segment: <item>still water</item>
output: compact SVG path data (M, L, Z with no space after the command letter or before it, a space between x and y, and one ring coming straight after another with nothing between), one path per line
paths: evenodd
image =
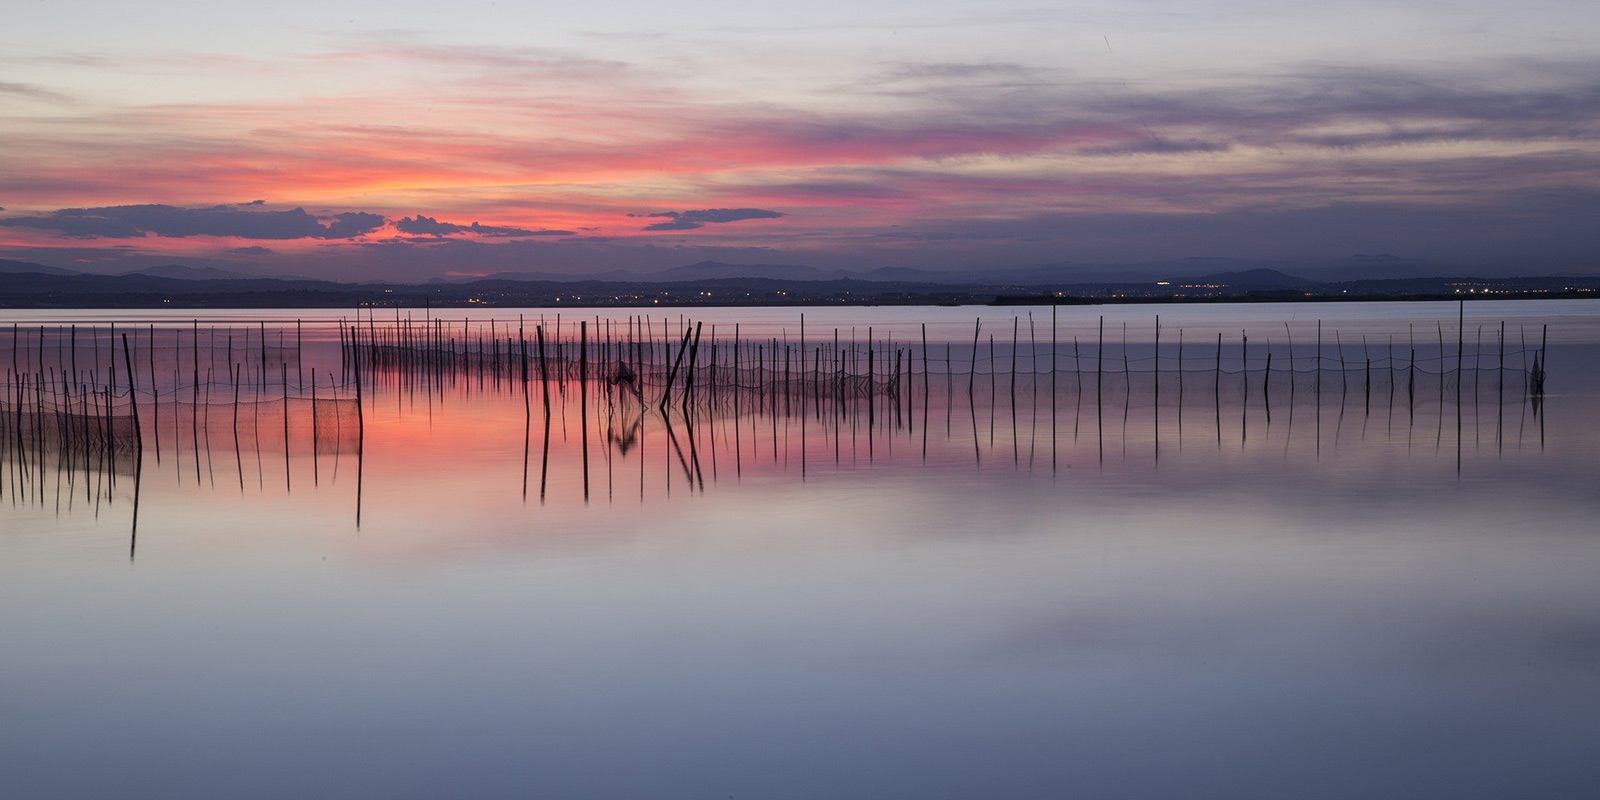
M789 341L801 362L879 342L906 362L896 395L835 405L824 382L783 394L754 391L690 415L632 402L599 377L553 384L548 429L537 374L522 388L519 351L491 371L407 376L368 364L358 430L351 427L352 384L340 344L358 315L323 312L17 312L0 317L3 329L117 324L128 333L146 433L137 469L124 448L111 470L7 450L0 508L0 797L561 797L565 798L1580 797L1600 792L1600 425L1600 302L1492 302L1449 304L1223 305L1060 309L990 308L805 309L761 309L647 310L655 344L680 342L680 314L705 326L707 340ZM574 338L577 319L622 341L629 312L500 309L441 312L465 342L483 329ZM1547 340L1547 394L1525 395L1527 358ZM241 354L270 343L253 380L217 349L232 334ZM343 406L312 413L310 385ZM234 384L255 399L235 418ZM359 319L393 326L392 308Z

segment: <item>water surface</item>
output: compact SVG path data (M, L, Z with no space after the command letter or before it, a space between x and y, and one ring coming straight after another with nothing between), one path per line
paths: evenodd
M1469 303L1463 330L1450 303L1063 308L1052 330L1049 309L806 309L807 346L871 340L907 352L905 394L839 409L803 392L686 414L621 401L598 381L555 388L547 438L540 392L504 374L410 379L369 368L358 437L349 429L350 390L336 313L36 313L6 315L4 328L117 323L138 341L155 325L157 401L139 466L47 462L43 479L7 460L0 533L0 793L20 797L1251 797L1586 796L1600 787L1600 597L1596 478L1600 473L1600 303ZM272 351L240 424L233 423L229 359L182 355L182 328L237 334L266 322ZM796 309L649 310L676 346L680 313L728 335L801 343ZM1548 324L1548 392L1535 404L1520 375ZM345 400L312 428L308 384L294 369L321 376L319 401ZM562 310L561 335L573 338L575 318L604 331L595 311ZM521 311L525 332L542 321L554 338L556 309ZM288 417L268 396L280 378L294 386ZM275 335L302 319L297 361ZM1499 322L1515 355L1500 373ZM475 309L475 325L517 317ZM1222 380L1209 359L1223 334ZM1413 349L1424 377L1407 390ZM599 313L625 331L628 312Z

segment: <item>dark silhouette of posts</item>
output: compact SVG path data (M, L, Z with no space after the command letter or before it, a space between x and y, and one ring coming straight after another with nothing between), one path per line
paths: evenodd
M136 446L138 453L142 458L143 439L135 387L131 351L127 334L122 334L122 340L128 383L131 411L134 422Z
M541 473L540 496L541 503L545 501L547 485L551 420L551 410L545 340L543 326L539 324L536 328L536 336L541 377L542 393L544 408L543 447Z
M686 377L683 401L683 406L686 416L690 411L692 396L695 384L695 374L699 347L700 343L702 323L697 321L693 333L693 339L690 349L688 372Z
M536 327L536 334L542 393L542 399L546 416L550 416L551 404L549 390L549 377L545 338L542 324Z
M364 418L361 359L358 337L359 326L351 326L350 340L353 344L351 351L352 373L356 395L358 415L358 439L357 446L358 466L356 505L356 524L358 531L361 524L362 503L361 505L364 473Z
M688 348L693 331L686 329L683 334L679 350L668 372L659 405L663 412L670 399L670 394L678 371L683 361Z

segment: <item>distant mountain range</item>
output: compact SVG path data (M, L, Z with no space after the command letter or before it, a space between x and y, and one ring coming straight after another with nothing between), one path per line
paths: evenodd
M25 273L52 275L68 275L85 274L76 271L29 262L0 259L0 274L27 274Z
M175 264L143 268L122 274L129 275L139 275L186 280L221 280L248 279L256 276L209 267L197 267Z
M68 269L23 261L0 259L0 274L12 274L29 273L51 275L91 275L104 277L141 276L186 280L242 280L257 279L263 277L206 266L192 266L180 264L160 265L142 268L109 276L102 273ZM300 278L289 276L273 276L294 279Z

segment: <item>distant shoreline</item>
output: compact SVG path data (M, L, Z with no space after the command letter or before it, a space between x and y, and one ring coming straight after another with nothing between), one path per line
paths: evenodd
M1549 276L1518 278L1443 277L1315 282L1269 271L1253 271L1184 281L1010 285L840 280L798 280L763 278L719 278L673 282L597 280L563 282L490 279L459 283L346 283L333 281L271 278L193 279L139 275L111 276L0 272L0 309L211 309L493 308L809 307L1184 304L1326 302L1416 302L1600 298L1600 276Z
M1251 296L1186 298L1182 297L1114 298L1060 298L1054 305L1153 305L1176 304L1244 304L1265 303L1430 302L1535 300L1600 299L1600 292L1591 291L1555 292L1526 292L1499 294L1474 294L1362 295ZM1052 305L1049 298L1034 298L1005 296L984 305Z

